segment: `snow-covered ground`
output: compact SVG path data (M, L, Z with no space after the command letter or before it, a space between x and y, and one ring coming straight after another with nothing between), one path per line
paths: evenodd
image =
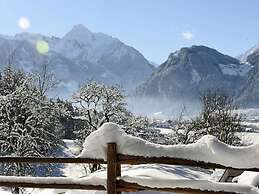
M169 179L174 180L172 179L185 180L194 180L196 179L205 180L209 179L210 175L213 172L210 170L206 170L198 168L187 167L177 166L164 165L154 164L149 165L126 165L122 166L122 175L125 179L129 177L134 177L136 178L141 177L145 177L151 179L155 175L164 179ZM26 189L27 192L31 194L81 194L85 193L92 194L105 194L105 191L84 191L72 190L50 189ZM77 178L84 177L86 176L83 165L75 164L65 164L63 171L65 175L73 179L73 180ZM64 150L65 154L72 157L77 155L80 153L80 149L78 145L74 141L70 140L64 140L67 146ZM100 178L105 179L106 175L106 171L100 171L93 174L95 176ZM2 189L0 192L2 194L10 194L9 189ZM148 192L150 194L154 194L158 192ZM140 192L140 193L146 193L144 192ZM161 192L165 194L165 192Z
M218 171L212 174L212 170L207 170L196 168L191 168L180 166L176 166L157 164L152 164L150 165L133 165L135 166L126 165L122 167L122 179L129 182L135 182L139 184L151 187L168 187L174 185L183 187L187 185L193 188L207 188L216 190L224 187L224 189L234 191L232 185L218 185L216 181L224 171ZM259 131L255 130L254 132L248 132L240 133L239 135L244 143L250 145L247 152L247 148L239 150L225 145L218 142L211 136L205 138L197 144L191 146L187 146L183 149L178 146L170 146L176 148L179 152L173 153L178 155L181 150L180 157L185 156L189 159L197 159L197 158L191 158L191 151L196 151L199 160L202 160L206 158L212 162L222 162L225 164L226 157L224 156L227 152L232 153L238 151L237 156L231 157L230 163L238 165L258 166L259 156L257 145L259 145ZM140 150L135 148L148 145L144 142L138 140L132 142L130 138L123 142L118 142L118 136L121 132L118 134L109 132L109 129L107 133L98 133L93 137L89 136L88 140L89 144L85 143L86 150L80 154L82 158L91 152L90 157L101 157L105 158L106 152L104 145L108 142L106 141L114 141L120 144L124 143L124 147L119 147L119 151L123 152L124 148L128 150L128 154L134 154L132 150ZM240 176L235 178L234 181L239 183L233 186L239 185L236 190L246 193L258 193L258 190L254 186L258 185L259 181L259 173L249 172L245 172ZM105 191L89 191L67 190L43 189L26 189L31 194L81 194L85 193L92 194L105 194ZM65 164L62 171L64 175L74 180L80 178L87 176L85 171L84 165L74 164ZM248 115L247 120L244 124L250 127L252 126L255 128L259 127L259 120L257 123L257 118L259 115L259 109L249 109L241 112ZM79 146L72 140L64 140L66 144L66 148L64 148L64 155L71 156L77 156L81 150ZM140 154L151 155L155 153L159 150L159 154L164 155L165 148L155 146L150 150L149 154L145 153L146 148L142 150ZM104 185L105 183L106 171L100 171L90 175L102 179ZM3 188L0 189L0 194L10 194L10 190ZM158 129L163 133L170 133L172 129L164 128ZM91 150L90 143L93 146L98 146L100 149ZM213 156L220 153L223 156L219 159ZM209 151L212 154L209 156L203 155ZM149 193L154 194L159 193L154 191ZM141 193L146 193L148 192L138 192ZM155 145L152 143L151 147ZM248 152L253 152L253 154Z
M85 141L83 150L79 156L80 157L101 158L106 159L106 155L107 143L116 141L118 152L122 154L149 157L169 157L180 158L215 163L236 168L255 168L259 166L259 143L255 143L249 146L243 147L238 147L230 146L219 141L214 136L205 136L203 137L195 143L186 145L177 145L169 146L153 144L138 138L127 135L118 125L111 123L106 123L99 129L88 136ZM213 181L207 177L204 180L199 177L195 179L190 179L182 176L183 172L176 175L180 177L170 176L164 177L161 171L161 166L160 164L156 172L150 173L150 166L144 165L149 171L145 171L142 174L143 169L136 169L139 174L135 175L130 169L125 171L128 175L122 174L121 179L127 182L135 183L152 188L176 188L178 187L218 191L229 191L241 193L259 193L259 191L256 187L259 183L258 173L252 174L243 174L249 181L245 182L254 184L242 184L243 177L235 178L239 184L233 183L220 183ZM168 168L174 169L175 165Z
M244 115L245 117L246 121L253 122L259 122L259 109L257 108L251 108L247 109L238 109L236 112Z

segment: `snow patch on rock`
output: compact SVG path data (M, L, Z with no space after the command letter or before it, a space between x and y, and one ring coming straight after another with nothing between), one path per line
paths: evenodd
M219 64L219 68L220 67L223 74L228 75L236 76L240 75L238 76L243 76L245 75L251 70L252 66L246 63L245 63L241 65L233 64Z
M198 72L194 69L193 68L191 72L192 80L194 83L199 83L201 79L201 78Z

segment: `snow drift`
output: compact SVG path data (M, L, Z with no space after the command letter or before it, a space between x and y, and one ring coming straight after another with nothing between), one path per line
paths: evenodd
M231 146L219 141L217 138L207 135L203 137L195 143L186 145L160 145L151 143L139 138L128 135L117 125L113 123L105 123L102 127L90 134L86 139L83 145L83 150L78 157L101 159L106 159L107 147L107 143L111 143L113 142L117 144L118 153L127 155L151 157L168 157L186 159L190 160L201 161L220 164L228 167L239 168L255 168L259 167L259 143L254 145L243 147L239 147Z

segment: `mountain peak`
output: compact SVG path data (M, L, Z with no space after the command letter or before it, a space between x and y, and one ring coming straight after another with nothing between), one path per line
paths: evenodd
M87 27L82 24L76 24L78 25L74 25L71 31L75 31L86 32L90 32L91 34L91 32Z
M193 45L190 47L184 47L179 50L181 52L187 52L185 51L190 52L212 52L217 53L219 52L215 49L202 45Z
M73 27L64 37L65 39L69 39L82 41L85 42L85 41L88 42L91 38L93 34L88 28L81 24L80 24L73 26Z
M238 57L240 60L240 61L245 62L246 62L248 57L254 53L259 51L259 44L258 44L254 46L247 51L243 54Z
M216 59L218 59L214 62L218 64L223 61L224 63L225 59L231 60L233 64L238 64L239 62L238 60L234 58L221 53L218 51L216 49L201 45L194 45L190 47L184 47L174 52L169 55L168 61L176 63L179 63L179 59L180 61L184 61L184 63L186 63L192 58L196 58L195 61L200 60L205 60L212 61Z
M212 48L206 46L200 45L194 45L190 47L184 47L170 54L168 59L167 62L172 63L179 63L177 62L184 60L185 62L186 64L190 57L190 55L195 55L196 57L200 57L207 54L211 54L216 55L221 54L218 51Z

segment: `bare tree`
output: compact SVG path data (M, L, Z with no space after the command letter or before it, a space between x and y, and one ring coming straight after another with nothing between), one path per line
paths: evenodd
M126 113L126 107L125 97L118 87L112 86L108 86L103 84L99 84L94 81L92 81L80 88L80 90L73 95L73 101L77 106L80 117L80 119L83 119L92 130L95 130L105 122L108 122L118 120L122 114Z
M170 141L174 144L187 144L195 142L197 139L197 122L193 119L189 117L188 118L184 118L184 115L188 113L186 113L187 111L185 106L184 106L181 111L179 117L175 120L170 120L169 123L170 123L173 130L173 132L171 136L172 137L172 141Z
M127 109L126 98L122 91L117 87L98 83L94 81L90 81L90 82L80 88L78 92L73 95L73 99L74 107L78 116L74 117L77 121L75 125L76 125L76 135L81 144L89 134L93 131L98 129L103 123L108 122L114 122L122 126L126 133L141 137L147 138L152 137L151 133L147 134L147 130L149 123L147 118L139 116L136 116ZM92 172L98 169L100 167L95 165L90 165L90 171Z
M240 115L236 112L237 108L233 102L233 97L228 95L223 91L218 89L216 90L212 90L207 92L202 98L203 109L199 121L200 128L203 128L203 134L210 134L216 136L219 140L228 144L237 145L241 143L241 140L237 137L236 133L243 130L241 123L242 119L242 115Z
M181 143L185 144L194 142L204 135L210 134L216 137L221 141L231 145L241 145L241 139L235 134L243 130L241 123L243 117L235 111L237 108L233 102L233 98L221 90L217 89L218 90L210 90L205 93L201 98L202 104L202 110L200 114L197 118L186 120L182 120L181 117L174 127L174 133L173 138L176 143Z
M46 95L46 93L57 86L59 82L57 80L55 77L56 76L52 73L51 72L49 68L49 62L44 62L41 69L36 75L36 80L40 93L42 96Z

